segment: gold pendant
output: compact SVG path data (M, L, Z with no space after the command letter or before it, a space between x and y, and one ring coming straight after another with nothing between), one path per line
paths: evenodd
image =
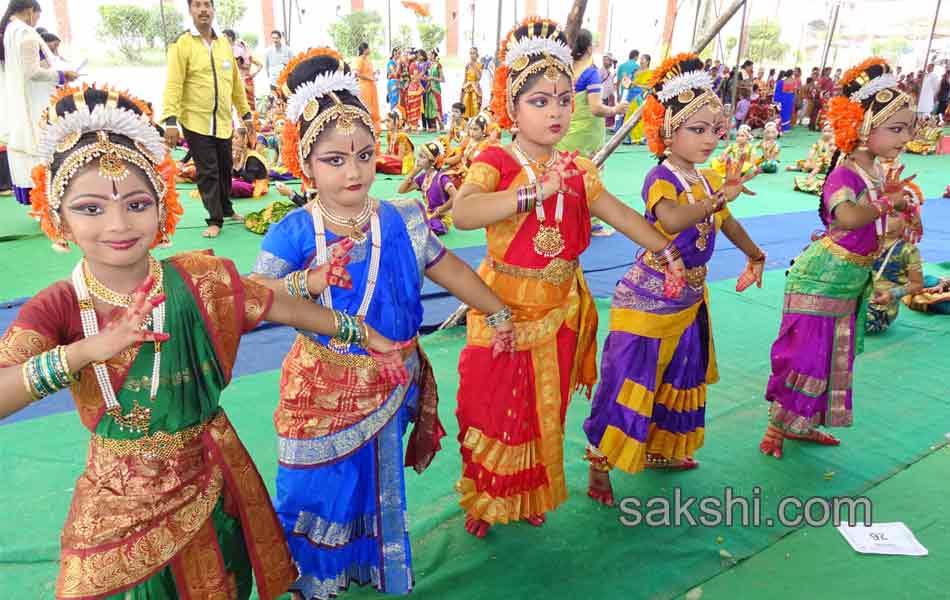
M333 352L339 354L348 354L351 345L336 339L330 339L327 346Z
M538 231L533 238L533 243L535 251L538 255L548 258L553 258L559 255L565 249L565 244L558 226L551 227L541 224Z
M705 221L696 225L699 235L695 243L695 247L700 251L705 251L708 245L708 238L712 228L712 226L709 222Z
M122 413L121 407L110 408L106 412L120 427L121 432L127 430L138 433L147 433L150 425L151 409L142 407L136 400L131 411L126 415Z
M353 224L351 227L351 230L348 236L351 239L356 243L360 243L364 241L367 236L357 224Z

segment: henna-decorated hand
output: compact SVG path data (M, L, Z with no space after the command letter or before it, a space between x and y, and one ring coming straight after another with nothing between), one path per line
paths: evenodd
M742 292L753 284L760 288L762 287L762 280L764 269L764 260L762 261L749 261L737 282L736 287L736 292Z
M664 273L664 279L663 294L666 298L679 299L686 285L686 268L681 258L678 258L666 267Z
M538 203L544 200L559 191L570 194L574 193L566 186L566 181L582 172L574 167L573 161L580 153L576 151L571 153L563 152L558 153L558 157L551 169L548 170L541 179L541 192L543 197L538 199Z
M169 333L148 331L145 324L153 309L165 301L165 293L149 299L148 294L156 282L150 275L134 293L132 302L128 307L109 322L101 332L90 338L90 352L89 358L94 362L104 362L130 347L135 347L148 342L164 342L170 339Z
M514 353L515 349L515 333L513 323L510 321L500 325L494 330L491 344L492 346L492 359L496 358L501 355Z
M903 198L905 186L916 178L916 174L910 176L906 178L902 179L900 177L905 168L904 164L895 169L889 169L886 174L882 189L883 193L887 198L891 206L900 211L905 211L908 205L905 199Z
M729 156L726 161L726 175L722 190L727 202L733 201L742 193L752 196L757 194L744 185L758 174L754 169L744 176L742 173L743 166L749 161L750 155L748 151L739 156L739 161L734 161Z
M312 296L318 296L329 286L345 289L352 289L352 280L346 268L350 261L349 253L352 249L354 244L351 239L345 238L331 248L329 263L308 271L307 284L308 290Z
M382 378L390 384L399 385L405 385L409 380L409 375L402 358L401 351L414 344L413 340L402 342L394 342L384 337L367 325L369 336L367 344L367 351L377 364Z

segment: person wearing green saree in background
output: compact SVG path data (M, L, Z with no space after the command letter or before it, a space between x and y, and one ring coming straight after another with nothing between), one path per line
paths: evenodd
M586 29L581 29L575 39L570 53L574 61L573 72L577 74L574 84L574 107L568 132L555 148L561 151L571 152L577 151L586 158L592 158L605 142L605 129L603 118L610 116L623 115L627 109L627 104L623 101L612 107L604 105L601 98L602 86L598 70L592 61L592 33ZM592 218L592 234L600 237L614 233L596 218Z
M427 68L428 72L428 83L424 97L423 114L428 131L436 130L441 132L443 128L442 92L441 85L445 82L443 68L439 59L438 49L431 49Z

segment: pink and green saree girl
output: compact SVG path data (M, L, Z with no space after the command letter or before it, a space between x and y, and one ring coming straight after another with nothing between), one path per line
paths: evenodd
M84 252L69 281L57 282L28 300L0 342L0 418L61 389L71 388L81 422L91 433L86 467L76 484L61 540L60 570L55 593L57 599L171 600L177 598L249 598L254 578L259 599L281 597L298 574L264 484L220 404L221 393L230 381L240 338L264 319L333 335L358 326L353 319L273 292L239 276L233 263L206 253L182 254L161 262L150 256L150 248L168 241L182 212L174 186L174 163L139 101L109 89L68 88L52 99L49 121L40 147L42 162L34 171L33 207L45 232L66 252L73 241ZM365 328L371 347L395 351L394 344ZM394 371L401 370L397 354L391 354Z

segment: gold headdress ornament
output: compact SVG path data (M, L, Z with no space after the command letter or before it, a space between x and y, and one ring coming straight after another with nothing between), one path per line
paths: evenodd
M660 156L666 152L668 141L679 126L695 113L707 106L715 113L721 112L723 107L721 101L712 90L712 77L702 68L702 64L697 54L683 53L667 59L655 72L649 84L651 89L657 90L655 94L649 94L645 102L642 118L651 151ZM696 68L686 68L688 62L690 67L694 64Z
M342 134L351 135L355 132L357 120L362 122L375 137L375 129L371 116L364 107L343 103L336 92L347 91L355 98L359 98L359 84L354 74L343 71L345 64L340 54L329 48L315 48L292 59L285 68L278 81L278 87L287 97L286 120L282 136L283 144L283 159L290 170L299 177L308 176L305 170L306 160L318 135L332 122L336 121L336 125ZM321 56L335 58L339 66L336 71L322 73L290 90L288 81L294 70L306 61ZM333 104L321 111L319 100L324 97L329 97ZM306 127L301 136L300 129Z
M873 128L878 127L901 109L912 104L911 96L899 89L897 80L886 61L882 58L872 57L845 72L838 83L842 90L850 89L854 90L849 94L845 92L831 99L827 115L835 131L836 146L844 153L849 153L865 144ZM880 73L874 75L870 70L879 66Z
M491 110L495 115L500 126L507 129L512 126L511 116L514 112L514 99L531 74L543 71L545 79L556 82L564 73L573 84L573 61L570 50L563 40L563 33L556 22L536 17L532 17L522 22L509 32L499 51L498 57L501 64L496 68L492 91ZM523 27L527 27L527 35L517 38L515 32ZM531 61L531 56L541 55L541 60Z
M179 203L174 184L176 172L175 164L146 111L147 107L142 101L115 90L85 85L81 88L67 88L54 95L42 121L43 136L37 150L42 161L32 171L34 186L31 196L33 214L39 216L42 229L54 242L54 249L68 252L69 246L65 240L60 208L70 181L84 167L97 159L99 175L118 183L129 176L129 165L134 165L144 173L155 192L158 202L160 228L153 245L167 245L183 210ZM89 108L85 99L86 92L91 89L106 93L106 103ZM74 109L60 117L55 107L62 99L73 98ZM141 114L118 106L120 95L141 110ZM120 135L132 141L134 148L116 143L109 134ZM80 146L82 137L95 131L95 140ZM66 154L55 171L51 168L57 156Z

